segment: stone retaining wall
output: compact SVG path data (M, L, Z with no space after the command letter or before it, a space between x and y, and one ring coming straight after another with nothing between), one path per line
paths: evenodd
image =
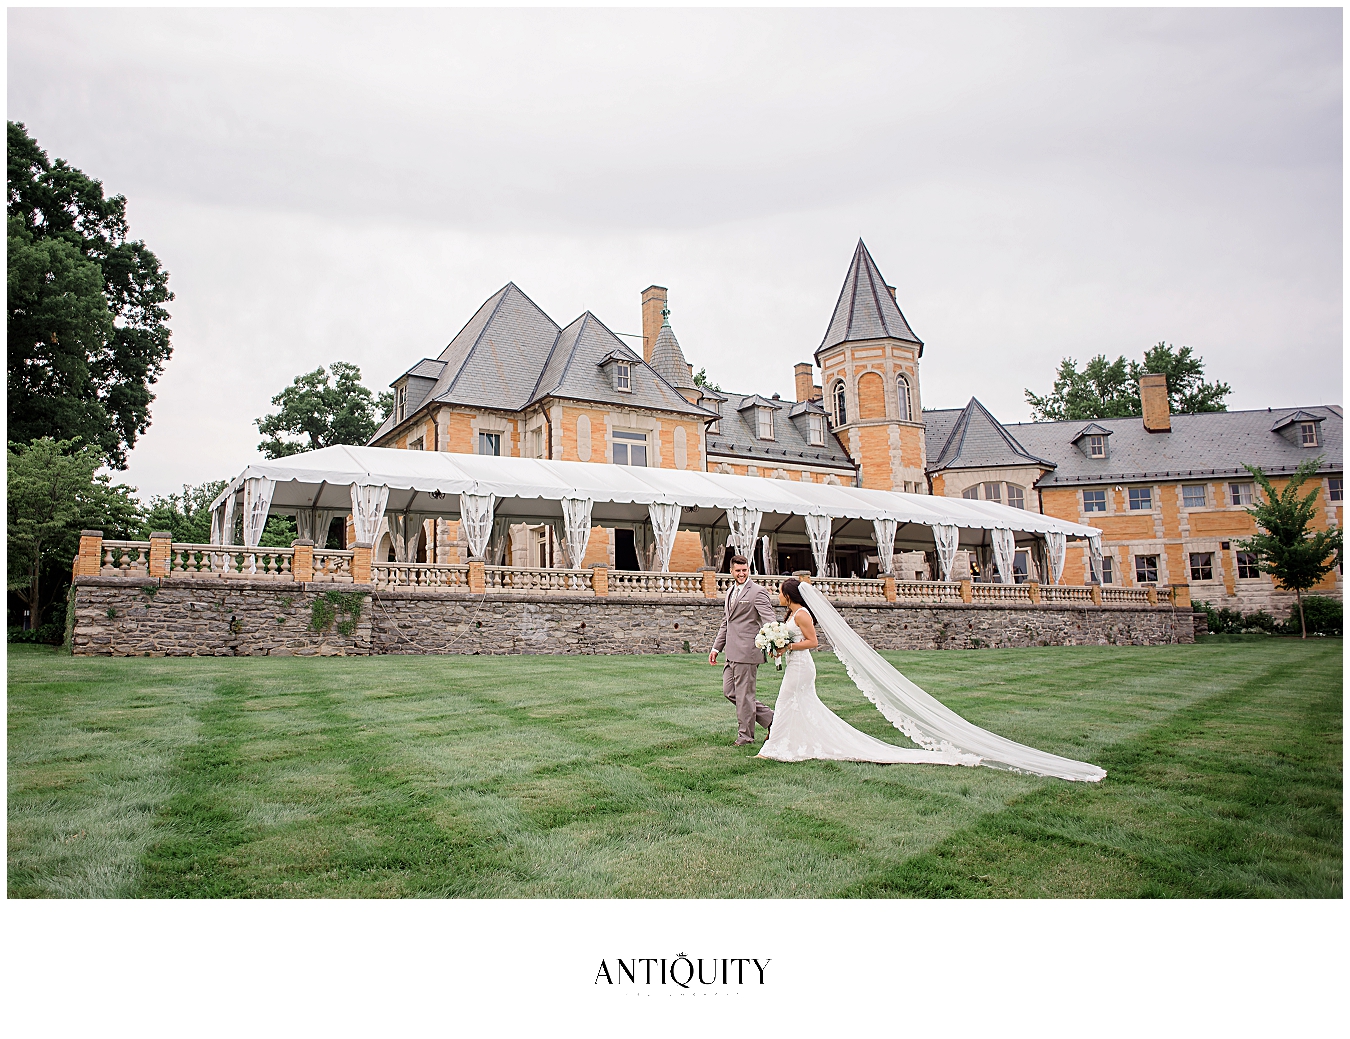
M369 586L286 583L222 579L140 579L85 577L77 579L73 649L78 655L229 655L502 654L612 654L708 652L722 617L722 601L697 598L494 594L484 598L443 590L377 590ZM1165 605L889 604L841 605L840 614L876 649L958 649L1049 645L1158 644L1194 641L1192 613ZM314 601L336 594L360 596L359 615L344 636L335 622L319 633L312 629Z

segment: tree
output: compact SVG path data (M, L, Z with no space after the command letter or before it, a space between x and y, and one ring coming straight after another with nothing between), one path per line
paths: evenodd
M280 408L279 412L255 420L259 430L269 438L258 445L267 458L277 458L339 444L364 445L379 427L380 420L372 394L361 382L361 372L358 366L343 362L336 362L331 366L332 384L324 367L296 377L291 385L272 398L272 404ZM307 442L282 439L283 433L307 437Z
M197 544L209 544L212 518L210 504L223 489L228 481L216 480L194 486L185 484L181 493L150 497L142 528L142 536L148 537L151 532L165 531L171 533L174 542Z
M166 305L174 297L167 287L168 275L143 241L129 241L125 196L104 197L102 184L60 159L52 161L20 123L8 122L8 184L7 207L8 280L7 304L9 437L20 442L47 436L58 440L80 438L86 445L97 445L113 468L126 468L126 453L149 425L153 385L172 353Z
M1066 358L1060 363L1051 392L1043 397L1024 389L1035 420L1089 420L1143 415L1138 380L1144 374L1162 374L1166 376L1170 409L1175 413L1226 411L1223 399L1232 392L1226 383L1204 381L1204 361L1188 346L1175 349L1162 341L1145 352L1142 364L1119 356L1113 363L1101 354L1088 361L1080 373L1074 358Z
M696 386L715 392L721 392L721 387L712 381L708 375L706 368L702 368L693 376L693 381Z
M1294 590L1298 604L1302 637L1307 638L1307 627L1303 609L1303 592L1313 587L1328 573L1340 565L1343 537L1340 527L1311 532L1307 527L1315 512L1315 504L1320 488L1314 487L1306 496L1300 497L1298 493L1304 483L1315 474L1322 461L1320 456L1300 464L1282 492L1277 492L1260 468L1245 466L1263 491L1263 499L1247 510L1260 528L1254 537L1236 543L1240 550L1255 553L1261 570L1272 575L1286 588Z
M84 445L75 440L59 441L42 437L29 444L9 443L7 461L8 483L8 588L29 608L33 627L39 626L44 612L56 599L69 575L82 527L100 529L110 538L128 537L140 527L140 506L126 485L111 485L109 476L97 472L106 459L95 445Z

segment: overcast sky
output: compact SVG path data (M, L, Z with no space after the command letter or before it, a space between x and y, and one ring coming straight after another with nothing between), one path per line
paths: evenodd
M147 495L238 473L256 454L256 419L294 375L340 359L358 364L375 390L447 343L489 295L513 280L562 326L589 308L616 332L640 333L639 292L652 282L669 286L673 326L688 359L730 390L792 393L791 364L810 359L827 325L857 238L863 237L925 347L921 382L924 407L961 407L974 394L1005 422L1029 418L1022 388L1049 389L1060 357L1138 356L1158 340L1193 346L1233 389L1230 409L1342 402L1342 33L1340 10L1064 11L131 11L9 10L8 118L25 122L38 143L128 197L131 226L171 274L174 355L157 387L151 426L132 453L127 480Z

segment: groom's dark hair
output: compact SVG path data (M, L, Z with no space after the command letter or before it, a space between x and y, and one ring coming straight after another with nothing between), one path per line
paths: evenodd
M748 565L749 561L745 556L739 554L732 556L731 563L734 565Z

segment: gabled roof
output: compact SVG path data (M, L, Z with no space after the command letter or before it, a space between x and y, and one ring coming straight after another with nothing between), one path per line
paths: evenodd
M742 411L752 407L766 407L774 409L781 409L785 405L779 400L769 399L757 394L752 394L742 398L739 404L736 405L736 411Z
M957 414L939 451L929 457L927 470L934 471L949 469L1036 465L1051 469L1056 468L1056 463L1032 454L1017 441L979 401L972 397L967 406ZM932 413L925 413L926 422Z
M844 342L889 338L918 344L921 357L923 343L912 331L860 237L827 331L816 353Z
M424 358L400 377L412 377L438 379L446 367L446 362L428 358Z
M804 414L816 414L823 415L827 414L822 405L816 400L802 401L794 403L789 410L789 417L794 419L799 417Z
M486 301L437 359L445 363L445 368L427 399L504 410L518 410L526 406L539 379L541 367L556 342L561 329L513 283L509 283Z
M1075 443L1084 437L1091 435L1097 435L1108 436L1112 435L1112 430L1103 427L1094 422L1090 422L1087 426L1083 427L1075 436L1073 436L1070 442Z
M531 404L548 396L643 409L648 408L712 418L712 413L691 403L588 310L561 331L530 399ZM625 360L631 365L630 379L631 392L617 391L602 366L610 360Z
M1280 430L1296 422L1320 422L1324 420L1324 415L1310 413L1301 409L1277 419L1270 428L1272 432Z

